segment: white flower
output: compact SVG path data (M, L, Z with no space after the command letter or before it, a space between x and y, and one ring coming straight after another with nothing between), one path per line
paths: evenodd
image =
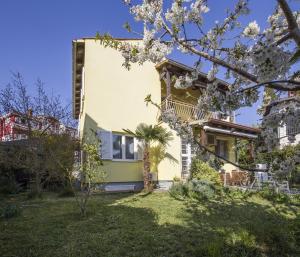
M254 38L258 35L260 31L260 27L258 25L256 21L252 21L254 22L249 23L247 27L244 29L243 34L246 37Z
M174 86L176 88L180 89L184 89L188 88L192 86L194 81L198 79L198 71L196 70L190 74L188 73L184 76L179 76L179 78L177 78L175 83Z
M176 26L180 26L181 25L185 22L185 16L186 8L181 5L176 1L172 4L170 11L168 9L165 15L166 19L170 22Z
M267 81L271 81L275 79L283 79L287 73L290 67L288 61L291 55L280 47L275 45L270 42L260 42L253 47L250 51L250 55L251 61L254 67L254 70L257 76L259 81L263 82Z

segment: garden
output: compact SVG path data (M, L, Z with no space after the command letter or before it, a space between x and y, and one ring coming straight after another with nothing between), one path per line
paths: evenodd
M295 198L268 200L265 195L243 193L239 191L227 191L222 198L218 197L197 199L187 197L179 200L174 198L167 192L162 192L131 194L98 194L91 196L86 219L80 216L73 197L60 198L54 193L44 194L42 199L28 199L25 193L1 198L0 243L0 256L7 256L114 256L260 256L299 256L300 246L300 200Z

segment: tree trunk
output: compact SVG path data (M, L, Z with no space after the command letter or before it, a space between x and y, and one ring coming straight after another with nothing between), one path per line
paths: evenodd
M147 143L145 146L143 160L144 168L143 172L144 182L144 189L148 191L150 191L150 182L149 177L150 173L150 169L149 152L149 146Z

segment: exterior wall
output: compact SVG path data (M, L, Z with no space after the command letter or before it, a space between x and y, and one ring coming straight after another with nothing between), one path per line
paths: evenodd
M223 136L217 135L216 138L218 140L226 140L228 143L228 157L229 161L236 162L236 156L234 148L235 144L235 138L233 137ZM223 170L224 168L225 172L231 172L233 170L237 170L238 168L229 163L225 163L222 168Z
M161 86L158 73L152 63L146 63L141 66L137 64L132 66L129 71L122 67L123 58L119 52L110 48L105 48L93 39L85 39L84 82L84 88L82 94L84 97L82 110L79 127L81 136L87 133L91 127L95 131L100 129L108 131L121 132L125 129L135 130L138 124L142 122L148 124L153 124L157 123L158 111L156 107L150 105L146 106L144 99L148 94L151 94L153 101L160 103L161 97ZM108 160L104 162L103 168L107 173L107 182L142 181L142 161L124 161ZM172 180L175 175L180 176L181 169L179 163L175 164L171 163L167 160L163 160L158 167L159 173L159 180ZM167 151L179 158L180 154L180 141L174 132L174 139Z
M278 128L278 135L280 138L279 142L280 146L280 148L282 148L287 145L296 145L300 143L300 134L297 134L295 137L295 142L291 143L288 139L286 131L286 127L285 125L283 126Z
M224 140L228 142L228 160L234 162L236 162L236 156L234 148L235 144L235 138L233 137L216 134L210 132L209 134L212 134L216 136L216 140ZM239 169L233 165L229 163L225 163L222 168L226 172L230 172L233 170ZM208 146L208 147L211 151L215 151L215 147L213 146Z

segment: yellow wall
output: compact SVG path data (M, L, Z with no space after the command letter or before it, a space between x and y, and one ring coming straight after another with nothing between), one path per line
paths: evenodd
M156 124L158 116L158 109L150 104L148 108L143 100L150 93L154 102L160 103L161 97L161 87L159 75L153 64L148 62L143 65L132 65L130 72L121 66L124 60L119 52L110 48L105 48L93 39L85 39L85 46L84 75L84 101L83 110L80 116L80 130L82 135L91 128L95 130L100 129L111 131L122 132L123 129L135 130L138 124L142 122L148 124ZM142 181L142 165L141 161L134 161L130 162L122 161L105 161L103 168L108 174L107 182ZM180 163L175 164L165 160L159 165L159 179L168 180L172 180L174 176L180 176ZM180 156L180 141L174 132L174 140L168 150L174 154L178 159Z
M196 89L188 88L184 90L180 89L176 89L172 84L171 91L171 95L173 99L173 100L177 100L183 102L196 105L198 101L198 99L201 93L199 89ZM161 93L163 97L166 97L166 86L164 82L163 81L161 88Z
M234 146L235 144L235 138L233 137L216 134L215 133L217 141L218 140L226 140L228 143L228 160L234 162L236 162ZM227 172L231 172L233 170L237 170L238 168L229 163L225 163L222 168L223 169ZM214 151L215 150L214 147L209 147L209 149ZM209 134L215 134L210 132L209 132Z

